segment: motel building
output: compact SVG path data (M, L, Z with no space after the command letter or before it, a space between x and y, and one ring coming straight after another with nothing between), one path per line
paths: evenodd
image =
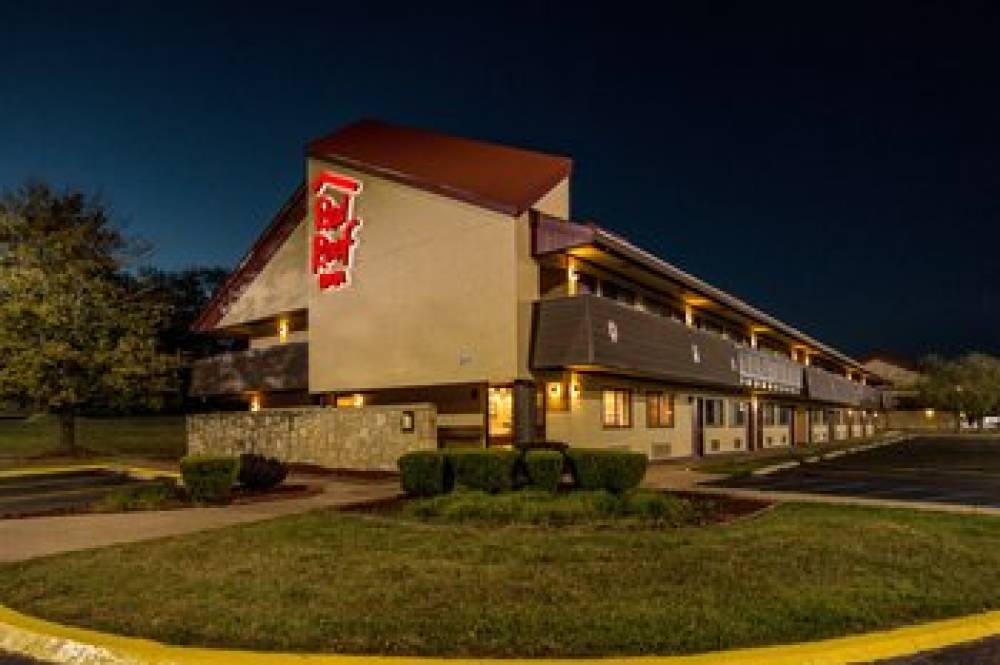
M502 446L540 440L641 451L655 461L862 438L878 431L885 406L874 375L845 354L596 225L572 219L572 160L563 157L365 120L308 144L303 180L196 322L196 331L242 340L246 349L197 362L190 391L209 405L229 405L188 420L191 450L257 450L330 466L393 468L396 457L407 450L437 446ZM336 449L348 443L354 447L349 456Z

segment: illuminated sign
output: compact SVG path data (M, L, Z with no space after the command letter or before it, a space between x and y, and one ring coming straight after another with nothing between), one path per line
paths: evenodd
M314 195L314 223L311 261L312 271L318 278L320 289L338 289L348 285L357 241L357 233L362 225L362 220L354 215L355 198L362 192L362 183L349 177L326 171L319 174L312 184L312 191Z

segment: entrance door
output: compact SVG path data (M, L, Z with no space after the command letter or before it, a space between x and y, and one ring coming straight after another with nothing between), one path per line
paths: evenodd
M488 396L488 445L510 445L513 440L513 386L490 386Z
M704 405L703 398L695 398L694 405L694 411L692 419L692 452L694 456L700 457L704 456Z

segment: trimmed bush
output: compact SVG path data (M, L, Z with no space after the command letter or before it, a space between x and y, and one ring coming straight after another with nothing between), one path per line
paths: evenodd
M566 451L569 447L569 445L563 442L553 441L532 441L530 442L519 442L514 444L517 449L525 452L531 450L548 450L562 452Z
M564 458L561 452L550 450L528 450L524 456L524 463L529 485L533 488L554 493L556 492L563 473Z
M238 479L240 484L251 490L260 491L266 491L278 486L284 481L288 473L287 465L276 459L257 454L244 453L240 457Z
M400 478L403 491L409 496L424 497L439 495L451 491L453 483L451 470L444 451L416 451L405 454L398 459L397 463L400 473Z
M585 490L605 489L614 493L621 493L637 487L644 477L648 462L646 455L636 452L601 449L570 448L566 454L576 487Z
M490 493L506 492L513 488L516 469L520 455L512 450L490 449L448 451L447 456L449 464L454 473L455 485Z
M211 503L223 503L229 500L232 487L237 479L239 468L239 459L235 457L217 456L188 456L180 459L180 470L184 485L191 499L196 502Z

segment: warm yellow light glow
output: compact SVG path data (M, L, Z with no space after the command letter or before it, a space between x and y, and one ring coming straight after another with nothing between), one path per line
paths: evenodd
M257 412L261 410L262 404L261 393L251 393L249 397L249 408L251 412Z
M685 324L689 327L694 327L694 307L690 304L685 304L684 310L685 320Z
M693 307L704 307L710 304L712 302L710 300L704 297L698 296L685 296L683 299L684 303Z
M365 398L364 395L359 393L354 395L353 403L356 408L360 408L364 406L365 402Z
M278 320L278 324L277 329L279 341L282 343L286 342L288 338L290 330L290 324L288 318L283 317Z
M548 385L548 391L550 396L554 398L559 398L562 393L562 384L558 382L550 382Z
M570 392L571 396L574 400L578 400L581 395L581 387L578 375L575 373L570 374Z
M926 418L930 419L934 417L935 415L935 410L931 408L927 408L924 413Z

